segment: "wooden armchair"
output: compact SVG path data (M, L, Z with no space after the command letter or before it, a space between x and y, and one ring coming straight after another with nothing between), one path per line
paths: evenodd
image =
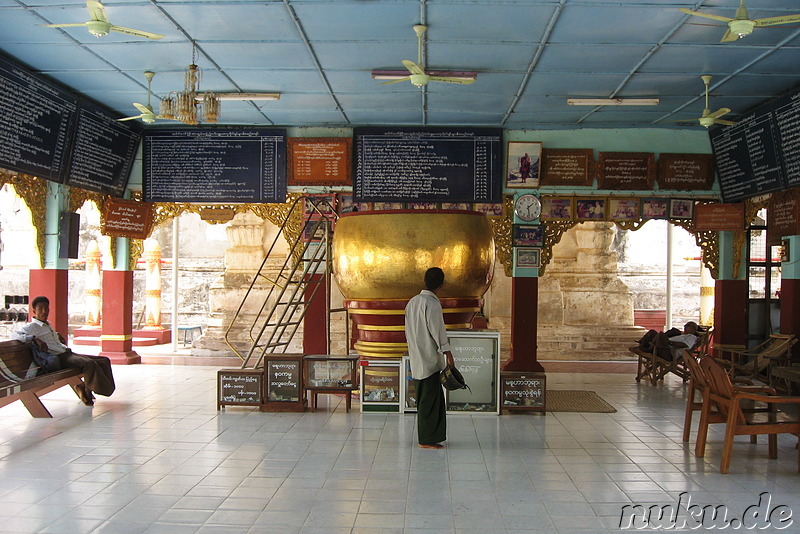
M781 433L800 434L800 418L777 411L777 404L800 407L800 397L778 396L739 390L734 387L726 370L712 358L701 358L700 365L708 381L708 395L702 406L696 455L701 458L704 453L709 423L717 421L717 417L725 417L726 429L719 472L725 473L729 471L735 435L747 435L754 437L759 434L768 434L769 456L772 460L777 458L777 435ZM767 403L769 411L748 412L743 405L744 400ZM798 470L800 473L800 453L798 459Z
M777 363L783 363L790 360L792 347L798 341L794 334L771 334L764 342L753 348L748 350L741 346L735 345L726 345L714 344L713 348L731 355L731 361L719 358L717 360L728 372L732 376L748 376L755 379L766 372L765 381L769 381L769 369Z
M683 352L683 360L688 368L690 377L684 423L683 442L689 442L693 412L702 410L703 404L709 397L709 383L699 363L698 358L711 358L705 354L696 355L686 348ZM754 385L750 379L736 378L734 387L739 391L746 391L771 395L775 395L775 390L768 386ZM712 407L709 416L709 423L725 423L727 419ZM698 451L705 446L698 440L695 453L700 457L704 455ZM753 409L747 411L764 411L764 409ZM752 436L751 442L756 443L756 437Z

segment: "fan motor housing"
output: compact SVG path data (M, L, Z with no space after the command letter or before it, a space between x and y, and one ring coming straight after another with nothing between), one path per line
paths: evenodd
M103 21L97 20L93 20L86 23L89 32L95 36L100 37L108 35L111 25L110 23Z

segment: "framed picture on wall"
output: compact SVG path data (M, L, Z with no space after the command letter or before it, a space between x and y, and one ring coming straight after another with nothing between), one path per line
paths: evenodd
M377 211L381 211L400 210L405 209L405 204L401 202L373 202L373 209Z
M506 187L511 188L538 188L540 181L541 160L542 146L542 142L507 142L507 163L506 168L507 172Z
M541 198L542 206L542 210L540 216L540 220L571 220L573 217L573 197L560 197L544 196Z
M606 218L607 208L607 199L603 197L592 197L588 198L576 198L576 220L603 220Z
M474 211L483 213L489 217L503 217L503 204L499 203L476 203L472 206Z
M443 210L470 210L470 204L466 203L451 203L443 202L441 206Z
M514 249L515 266L519 268L541 268L541 248L522 247L518 247Z
M610 198L608 201L609 220L614 221L630 221L639 220L640 216L639 210L640 208L640 203L639 199L633 198Z
M513 225L512 244L516 247L542 247L544 243L544 226L532 225Z
M353 194L349 192L347 193L339 193L337 205L338 213L342 215L353 212L364 211L368 211L373 210L372 203L364 202L354 202Z
M672 199L670 202L670 208L669 219L690 219L693 217L694 205L694 201L690 199Z
M336 201L337 197L336 193L329 193L325 194L308 194L304 200L304 210L306 218L311 218L318 217L322 214L329 215L333 214L336 210Z
M641 200L641 217L644 219L667 219L669 215L669 199L665 198L645 198Z
M415 202L413 203L408 203L407 205L408 209L415 210L433 210L437 209L437 203L433 202Z

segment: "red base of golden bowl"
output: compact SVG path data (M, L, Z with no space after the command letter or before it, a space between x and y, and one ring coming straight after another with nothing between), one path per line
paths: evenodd
M355 348L362 359L385 358L400 358L407 353L407 347L404 329L405 310L408 300L400 299L351 299L344 302L355 325ZM461 328L470 328L472 320L481 307L483 299L475 298L440 298L446 327L450 329Z

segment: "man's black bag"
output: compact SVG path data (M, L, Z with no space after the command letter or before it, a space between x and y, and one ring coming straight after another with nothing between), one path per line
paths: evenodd
M62 369L61 361L58 355L41 350L35 343L31 344L32 357L34 362L39 368L39 374L45 374L54 372Z

